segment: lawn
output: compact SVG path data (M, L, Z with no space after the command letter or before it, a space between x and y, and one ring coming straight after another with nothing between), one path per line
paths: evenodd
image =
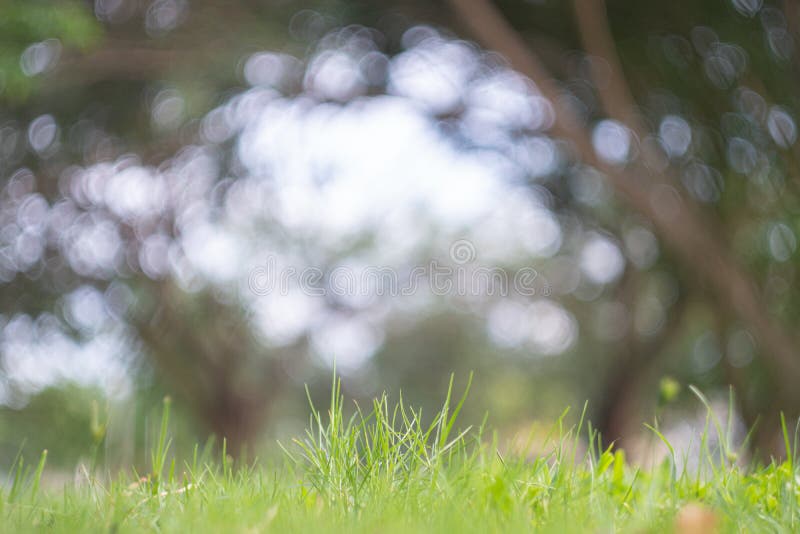
M346 416L339 386L335 382L328 411L313 410L306 435L282 444L284 462L268 466L253 462L235 465L224 452L198 447L181 466L172 459L169 436L169 406L166 402L159 436L152 448L149 474L123 473L112 479L89 466L83 467L81 480L56 491L39 487L47 453L29 465L20 458L13 468L0 502L0 532L267 532L591 532L794 532L800 525L800 482L793 458L779 464L740 466L724 438L717 447L701 436L701 456L691 469L676 467L688 464L671 451L664 462L649 470L626 464L624 451L604 447L585 420L569 429L559 420L547 439L547 452L525 457L499 453L497 439L486 427L460 428L457 417L465 397L452 398L452 385L440 412L428 418L401 402L389 404L386 395ZM724 428L709 410L708 429ZM784 428L787 449L793 450L789 432ZM662 438L657 428L651 429L655 437Z

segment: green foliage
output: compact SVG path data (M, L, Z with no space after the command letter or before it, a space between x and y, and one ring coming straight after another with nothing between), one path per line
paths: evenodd
M666 405L674 401L680 393L681 389L680 383L673 378L668 376L661 378L659 386L659 405Z
M49 388L32 397L24 407L17 409L6 407L0 408L0 461L9 462L18 452L22 442L27 450L50 450L50 462L57 465L73 465L82 456L93 450L93 456L100 455L103 436L97 433L101 424L101 410L99 404L95 416L92 406L97 404L96 399L102 398L102 393L96 390L86 389L73 385Z
M84 2L66 0L60 1L44 1L6 0L0 7L0 96L15 101L25 100L36 87L37 79L26 74L21 67L21 54L32 44L49 39L57 39L64 48L86 49L97 42L101 34L100 26Z

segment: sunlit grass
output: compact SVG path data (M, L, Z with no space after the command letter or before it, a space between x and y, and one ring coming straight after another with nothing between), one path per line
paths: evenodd
M334 382L328 411L313 409L306 435L283 445L285 462L279 466L235 465L223 450L218 459L211 446L196 447L188 460L176 466L169 437L169 402L165 403L159 434L152 448L149 473L120 475L113 481L84 469L83 482L68 485L61 491L45 491L39 486L47 454L30 466L19 457L11 471L0 501L0 531L95 532L138 532L144 530L179 532L345 531L350 532L413 532L417 531L474 532L608 532L707 531L714 528L730 532L797 531L800 496L793 443L784 423L788 461L744 468L736 463L737 456L710 408L708 422L722 437L714 448L703 435L697 467L690 470L655 426L651 428L671 451L664 462L650 470L628 466L623 451L604 446L583 417L574 428L565 428L563 416L553 427L543 452L533 457L503 455L485 426L460 429L457 417L467 392L454 399L452 381L441 411L429 417L399 401L391 404L386 395L346 416L338 380Z

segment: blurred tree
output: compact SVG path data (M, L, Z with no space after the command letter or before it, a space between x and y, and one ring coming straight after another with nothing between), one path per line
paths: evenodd
M610 161L593 145L590 127L567 103L556 107L555 134L570 140L581 160L601 170L629 203L656 227L660 236L673 250L677 258L700 284L710 287L721 310L733 309L760 341L786 406L796 406L794 381L799 375L795 339L777 324L756 289L757 285L729 250L723 237L690 195L676 187L681 180L672 174L675 167L651 160L669 161L671 146L663 141L650 147L654 154L643 153L641 158L629 164ZM642 143L655 137L636 103L625 77L610 30L603 2L579 2L575 3L578 33L587 51L590 75L594 78L598 106ZM482 41L508 58L517 69L531 77L549 100L556 103L564 102L561 91L534 52L505 20L500 12L488 2L457 2L453 4ZM627 375L635 366L628 357L620 367L620 374ZM615 430L603 425L607 435L616 439ZM680 169L686 162L679 160L676 166ZM619 383L614 389L625 388Z
M626 0L558 2L489 1L308 2L156 0L149 2L99 0L89 3L13 2L0 6L0 97L6 105L0 117L0 250L1 306L8 326L21 317L57 317L61 328L83 342L109 331L122 340L120 349L142 355L209 431L229 437L236 449L254 440L288 380L316 382L319 372L309 355L319 348L310 329L286 344L265 341L254 326L256 310L238 284L193 272L186 242L198 228L233 226L257 245L290 252L324 272L375 247L369 227L355 244L337 249L270 214L281 207L268 194L260 211L241 224L230 213L249 213L245 202L279 171L255 171L243 161L245 126L279 97L294 103L298 122L317 109L359 109L367 98L396 95L402 65L460 75L457 98L448 100L420 81L414 97L443 137L468 153L493 153L523 168L545 146L554 153L552 169L518 172L529 194L556 215L563 242L557 252L530 256L507 266L534 265L552 281L576 271L591 242L625 252L623 276L595 282L585 280L553 297L581 322L580 340L558 364L503 363L536 377L546 372L572 382L576 398L588 392L597 398L594 417L609 440L623 437L642 406L655 403L658 380L665 368L686 380L736 384L745 417L800 409L795 383L800 371L793 329L798 310L795 268L798 224L796 11L791 3L703 1L679 7ZM494 349L482 345L469 313L395 332L384 298L369 306L328 297L319 316L358 319L364 332L388 316L384 349L351 381L356 392L368 382L436 385L454 368L473 366ZM494 76L505 81L491 103L502 108L511 97L545 98L553 113L552 124L525 124L508 112L495 124L483 118L474 94ZM455 304L489 320L499 304L495 300ZM97 294L110 317L98 327L98 315L80 315ZM205 255L222 255L211 230L198 237ZM316 187L324 189L329 170L314 168ZM457 40L456 34L476 38L489 52ZM315 80L331 73L327 93ZM43 319L34 326L40 334L53 325ZM506 61L533 84L508 73ZM355 68L335 70L331 57Z

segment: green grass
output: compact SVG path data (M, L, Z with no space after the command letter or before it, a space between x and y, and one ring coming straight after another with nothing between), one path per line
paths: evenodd
M673 532L676 514L689 503L701 503L717 521L721 532L793 532L800 528L800 482L791 450L787 462L745 468L737 465L726 435L719 448L702 439L699 469L679 469L674 450L664 463L651 469L637 469L626 464L624 452L602 447L599 438L583 420L573 428L565 428L563 416L553 427L545 453L529 458L502 456L498 451L497 438L488 434L485 427L460 429L456 420L465 397L452 398L452 381L442 411L428 419L402 402L390 404L384 394L367 409L357 408L352 416L345 416L338 381L334 381L329 411L313 410L306 436L283 444L285 463L278 466L234 465L224 452L214 461L210 447L196 448L188 461L176 466L168 434L169 403L165 407L160 433L152 450L149 473L120 475L113 480L84 471L84 482L67 485L62 491L44 491L39 485L47 454L31 466L18 459L0 499L0 532L129 532L152 531L177 532L451 532ZM709 410L708 428L722 427ZM785 430L787 449L793 443Z

